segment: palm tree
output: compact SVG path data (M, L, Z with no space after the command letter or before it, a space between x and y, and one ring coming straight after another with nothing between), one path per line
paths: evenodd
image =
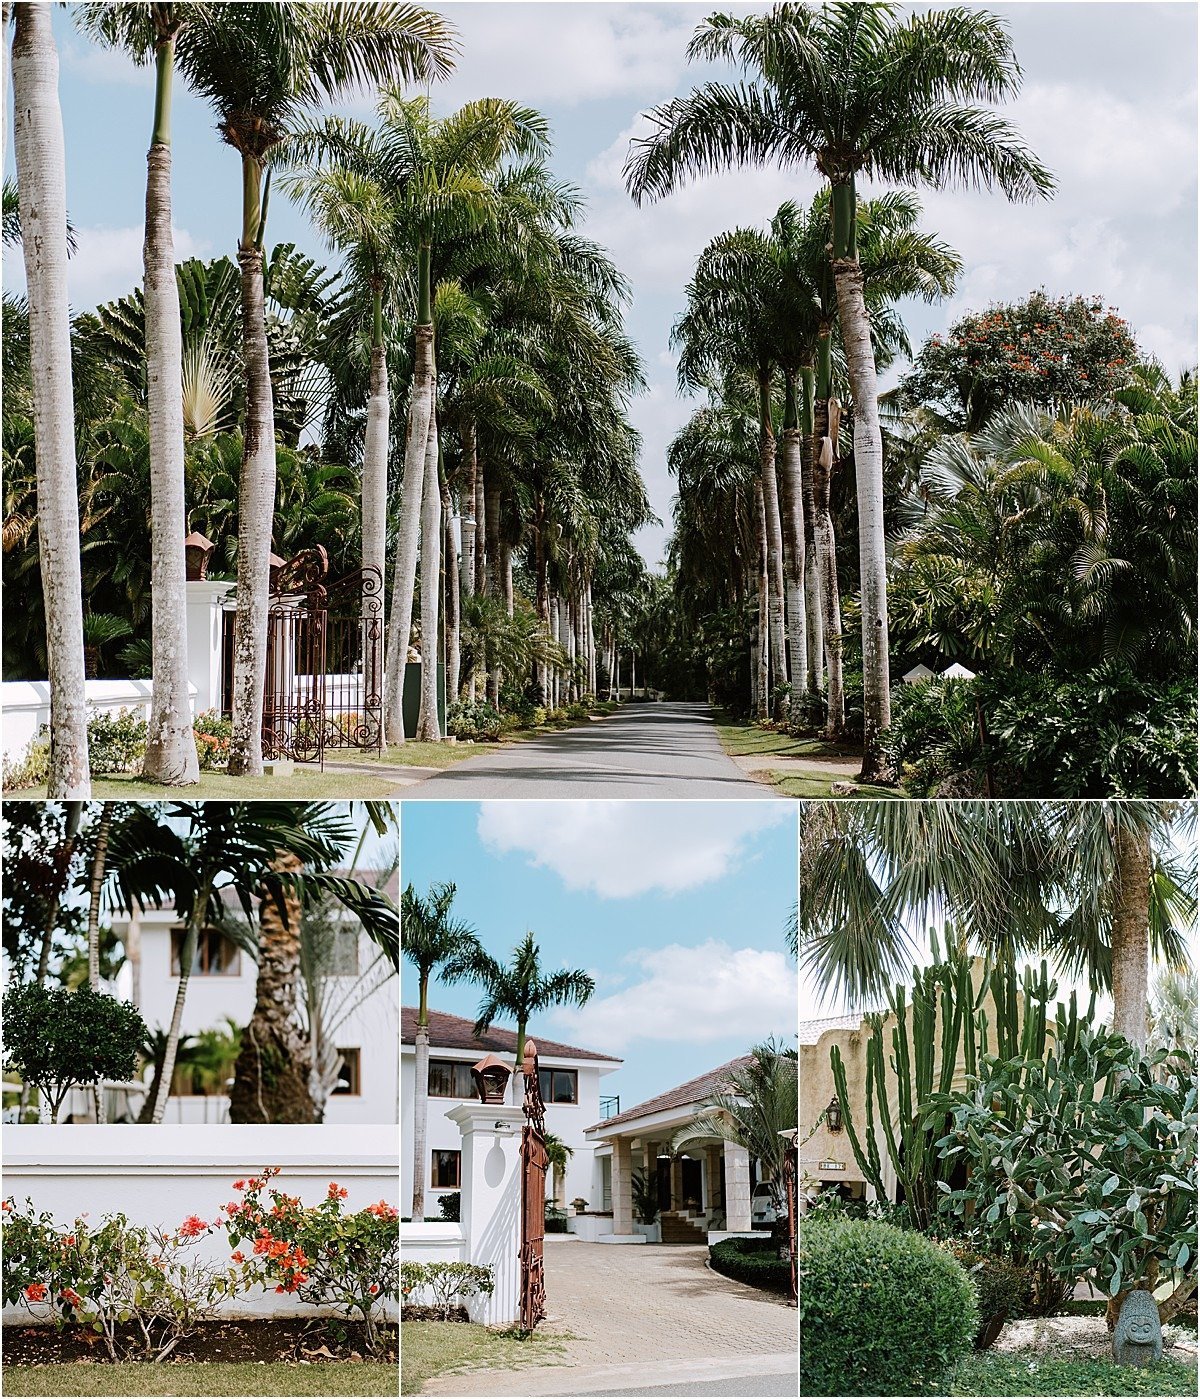
M1193 806L1187 803L1155 801L1057 802L971 801L910 803L812 804L801 813L799 961L829 992L852 1004L880 1004L914 952L907 927L937 914L959 930L965 944L1009 961L1021 953L1050 952L1062 967L1114 995L1113 1028L1140 1046L1146 1043L1149 958L1152 953L1171 965L1184 964L1196 914Z
M107 870L108 845L116 804L110 801L102 802L96 829L88 889L87 944L88 952L88 984L96 993L101 991L100 962L100 912L101 898ZM105 1103L102 1085L97 1082L94 1086L94 1098L97 1124L105 1122Z
M250 802L246 803L174 801L162 810L132 805L110 832L109 860L116 903L128 911L170 903L183 924L178 961L179 979L152 1120L161 1123L166 1108L188 986L202 931L213 927L256 958L259 950L254 928L253 899L262 898L282 923L291 920L286 895L310 891L330 893L358 917L369 936L396 957L395 905L370 888L330 872L353 844L354 834L344 811L329 803ZM294 1016L295 1001L274 1007L275 1018ZM243 916L236 922L224 900L236 899ZM281 863L288 856L301 862L303 873Z
M547 1162L551 1169L552 1177L551 1204L556 1208L560 1206L560 1198L562 1194L563 1178L570 1160L574 1154L574 1150L559 1137L552 1133L545 1133L543 1138L547 1156Z
M445 883L432 886L426 896L419 895L411 883L404 889L401 904L401 943L403 954L416 969L418 977L418 1009L415 1036L415 1071L413 1188L411 1218L418 1223L424 1218L426 1131L429 1068L428 990L430 979L436 972L444 982L458 979L457 966L462 959L483 956L474 928L450 914L456 886Z
M529 1022L538 1012L560 1005L585 1006L596 988L593 978L581 969L564 969L546 975L540 963L540 949L532 931L527 931L523 939L515 946L508 964L501 963L482 948L468 950L454 961L451 968L457 977L478 983L482 987L483 997L474 1027L475 1036L485 1033L500 1014L509 1016L517 1023L514 1084L523 1064L526 1033Z
M782 1184L785 1158L791 1148L789 1138L782 1134L794 1131L798 1125L798 1062L796 1052L769 1040L753 1047L748 1058L730 1069L725 1087L702 1105L700 1115L673 1136L670 1149L677 1154L691 1144L714 1137L743 1146L752 1158L757 1160L766 1180L772 1185L780 1217L783 1213Z
M144 256L146 391L150 451L152 619L152 695L143 776L166 785L188 785L199 780L198 758L193 737L188 686L184 538L187 533L184 494L183 344L172 230L171 149L171 98L176 38L192 7L187 4L90 4L81 7L79 25L102 43L125 48L139 65L154 57L156 71L154 124L147 161Z
M15 25L11 59L14 100L14 150L28 299L37 490L38 552L44 601L46 646L51 697L49 798L84 799L90 798L78 499L70 325L66 272L68 247L65 199L65 158L58 90L58 64L49 7L35 2L14 5Z
M854 404L855 463L858 492L864 679L864 780L879 780L887 770L879 739L891 721L882 444L870 320L857 253L856 182L859 176L938 187L957 182L1000 188L1011 200L1049 196L1055 181L1006 121L974 102L996 103L1017 93L1021 74L1003 21L985 11L955 6L901 19L895 4L842 2L817 8L791 3L742 17L714 14L698 28L689 46L689 57L734 61L758 80L738 86L713 81L652 111L653 134L635 142L625 172L634 199L668 195L682 179L737 164L811 163L831 185L832 251L841 329Z
M454 46L450 30L438 15L404 3L307 4L262 3L206 8L197 13L178 39L177 61L190 86L216 109L222 138L240 155L242 170L242 225L237 254L241 273L243 352L248 383L243 458L239 487L238 602L234 647L233 732L228 770L236 776L261 773L261 726L266 654L269 561L276 480L274 409L263 304L263 248L270 159L309 108L370 84L432 79L448 73Z

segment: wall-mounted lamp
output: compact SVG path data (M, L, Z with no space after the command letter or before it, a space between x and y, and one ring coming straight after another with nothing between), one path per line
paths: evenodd
M825 1112L826 1125L831 1133L840 1133L843 1125L842 1111L836 1093L830 1100Z
M470 1068L480 1100L483 1104L502 1105L505 1101L511 1071L503 1061L493 1054L489 1054Z

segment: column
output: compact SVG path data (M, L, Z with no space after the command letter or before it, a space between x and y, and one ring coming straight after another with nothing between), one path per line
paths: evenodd
M194 710L196 714L221 707L221 661L224 602L235 587L234 582L213 580L187 581L186 629L189 687L194 687Z
M520 1208L521 1186L520 1132L525 1118L521 1108L467 1102L450 1109L445 1115L458 1125L462 1138L460 1216L466 1251L464 1261L492 1268L495 1289L490 1297L474 1297L469 1308L472 1321L495 1326L516 1325L520 1311Z
M707 1181L706 1198L707 1208L710 1215L721 1208L720 1191L720 1148L714 1145L708 1145L706 1149L706 1173Z
M612 1139L612 1197L613 1219L612 1233L598 1235L597 1242L609 1244L644 1244L646 1240L644 1235L635 1232L633 1226L631 1177L632 1173L632 1154L630 1138L617 1136Z
M723 1147L725 1166L726 1230L733 1233L752 1232L749 1156L746 1149L731 1142L726 1142Z
M683 1212L683 1170L682 1159L678 1156L672 1156L670 1164L670 1183L671 1205L672 1210Z

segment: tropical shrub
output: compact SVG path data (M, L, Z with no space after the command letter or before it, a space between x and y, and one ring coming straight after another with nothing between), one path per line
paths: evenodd
M982 793L980 776L982 753L973 681L937 677L898 687L892 698L891 724L884 736L884 747L896 776L912 795L921 797L938 796L940 785L949 779L967 779L968 784ZM975 794L956 791L955 796Z
M148 732L148 722L136 713L124 708L115 714L109 711L98 712L90 716L87 724L90 773L95 776L111 773L123 773L135 770L144 758Z
M11 985L3 997L5 1067L17 1071L22 1079L47 1097L51 1122L55 1120L71 1088L107 1080L129 1080L135 1072L138 1049L149 1032L136 1007L83 985L71 992L62 987L27 983Z
M979 1320L974 1288L962 1267L947 1253L922 1235L880 1223L852 1220L804 1222L798 1230L798 1297L800 1340L800 1392L809 1395L900 1395L945 1394L952 1371L970 1350Z
M993 1344L1006 1320L1023 1314L1033 1301L1033 1279L1028 1268L1005 1256L981 1252L966 1240L952 1238L942 1241L942 1245L966 1271L976 1291L980 1322L974 1341L975 1349L986 1349Z
M461 1198L460 1191L438 1196L439 1210L441 1219L448 1222L460 1222Z
M401 1290L406 1306L413 1293L428 1289L434 1299L435 1308L446 1321L457 1306L465 1307L471 1298L477 1295L492 1295L495 1286L492 1267L461 1262L438 1262L422 1263L407 1261L401 1265Z
M454 737L479 741L494 741L499 739L501 731L501 715L488 701L474 704L456 703L448 707L446 724L447 732Z
M191 1215L173 1230L131 1224L124 1214L106 1215L95 1229L81 1216L67 1229L57 1228L50 1213L35 1214L31 1200L19 1211L11 1199L4 1201L3 1293L5 1305L23 1304L33 1315L51 1320L58 1331L71 1324L87 1327L101 1337L112 1361L141 1355L159 1362L232 1298L250 1290L256 1283L253 1267L244 1261L235 1266L195 1257L196 1242L222 1226Z
M224 1226L235 1251L232 1260L240 1265L248 1260L237 1245L250 1243L257 1274L278 1293L294 1293L304 1302L332 1307L349 1320L361 1320L367 1349L376 1350L380 1343L379 1326L382 1303L399 1297L399 1212L384 1200L348 1214L342 1205L349 1192L332 1181L320 1205L308 1207L268 1184L280 1168L267 1166L258 1176L232 1183L243 1199L226 1204Z
M19 791L32 787L45 786L49 776L50 753L49 730L44 725L39 734L32 738L19 757L3 762L3 787L5 791Z
M967 1090L935 1095L928 1104L932 1113L949 1115L949 1129L938 1144L944 1160L967 1170L966 1185L945 1191L944 1210L986 1232L994 1247L1018 1249L1065 1280L1086 1277L1109 1298L1112 1318L1129 1289L1153 1289L1170 1273L1177 1287L1161 1308L1165 1320L1194 1288L1197 1243L1197 1084L1194 1060L1185 1052L1165 1049L1145 1055L1118 1034L1084 1028L1067 1043L1060 1034L1046 1055L985 1056Z
M748 1285L774 1291L791 1292L791 1269L789 1259L780 1256L779 1250L770 1239L744 1239L730 1238L710 1245L710 1265L718 1272Z
M547 1202L544 1214L544 1228L546 1233L559 1233L564 1234L568 1232L567 1217L566 1212Z
M199 765L205 771L222 770L227 767L232 728L232 720L215 710L208 710L195 717L193 731Z

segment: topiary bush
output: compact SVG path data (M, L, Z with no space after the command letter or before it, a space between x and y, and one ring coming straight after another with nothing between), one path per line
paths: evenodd
M790 1292L791 1281L789 1260L780 1257L779 1252L770 1239L732 1239L723 1240L710 1246L710 1263L714 1270L737 1281L756 1287L774 1291Z
M965 1271L949 1254L924 1236L880 1223L851 1219L800 1224L798 1236L798 1295L800 1342L800 1393L808 1395L874 1396L944 1394L955 1367L970 1352L979 1321L975 1290Z
M967 1241L960 1239L943 1240L942 1246L966 1271L976 1290L981 1323L973 1341L977 1350L987 1349L994 1343L1007 1320L1025 1314L1033 1301L1034 1287L1031 1269L1004 1256L980 1251Z

